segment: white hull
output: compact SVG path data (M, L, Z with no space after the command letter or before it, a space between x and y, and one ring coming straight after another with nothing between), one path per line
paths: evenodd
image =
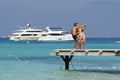
M11 35L10 40L18 41L21 40L39 40L40 37L33 37L29 36L27 37L28 36L24 37L19 36L21 37L17 36L12 36Z
M74 39L72 38L71 34L69 34L65 36L51 36L41 37L40 36L39 41L70 41Z
M12 36L11 35L10 40L18 41L23 40L31 40L44 41L69 41L73 40L72 36L70 35L68 36L51 36L41 37L43 36L35 37L28 37L30 36L26 37L20 37L22 36L18 37L17 36L15 37L16 36Z

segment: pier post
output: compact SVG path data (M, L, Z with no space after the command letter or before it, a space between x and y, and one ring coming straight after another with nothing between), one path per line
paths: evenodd
M69 70L69 63L73 57L72 55L70 56L61 56L61 57L65 63L65 70Z

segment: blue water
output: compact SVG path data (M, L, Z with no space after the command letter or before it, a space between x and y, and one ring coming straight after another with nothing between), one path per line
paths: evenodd
M114 57L75 57L73 58L71 63L70 64L70 70L68 71L64 70L64 63L60 57L52 56L50 56L50 52L54 49L66 49L71 48L72 50L74 43L74 41L62 42L45 42L33 41L29 41L29 43L28 45L26 41L11 41L7 39L0 38L0 80L68 80L66 79L73 80L120 80L120 57L112 56ZM118 38L88 38L87 41L87 48L90 49L120 49L120 39Z

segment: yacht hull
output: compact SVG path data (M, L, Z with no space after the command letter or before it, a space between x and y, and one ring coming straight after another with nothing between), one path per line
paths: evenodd
M39 37L28 37L30 36L26 37L19 37L11 36L10 39L11 40L17 41L22 40L39 40Z
M72 35L70 34L66 36L49 36L41 37L40 36L39 41L69 41L73 40Z

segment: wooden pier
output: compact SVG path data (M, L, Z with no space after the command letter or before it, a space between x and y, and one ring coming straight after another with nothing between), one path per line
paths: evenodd
M120 56L120 49L80 49L82 50L78 49L57 49L50 53L52 56L60 56L63 60L65 63L65 70L69 70L69 62L72 60L73 56Z

